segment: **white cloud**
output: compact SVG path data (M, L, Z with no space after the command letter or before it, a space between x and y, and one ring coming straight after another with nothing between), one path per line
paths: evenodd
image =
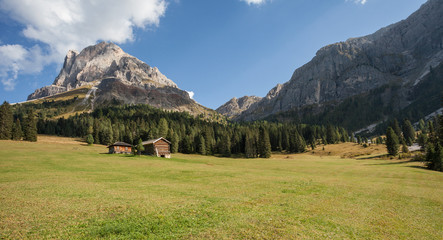
M355 2L355 3L364 5L367 1L368 0L346 0L346 2L353 1L351 2Z
M39 46L37 45L29 49L26 49L20 45L4 45L0 46L0 80L4 86L4 89L8 91L14 90L15 84L19 73L33 73L38 72L42 70L43 66L47 64L47 59L43 55Z
M65 54L71 49L80 50L101 40L122 43L134 40L133 28L145 28L149 26L158 26L160 19L165 13L167 6L166 0L128 0L124 1L116 0L31 0L0 0L0 9L13 19L25 26L22 32L25 37L39 42L34 47L27 49L19 45L6 45L0 46L2 55L7 57L0 60L0 74L4 87L12 90L17 73L30 73L40 71L46 64L62 62Z
M265 0L241 0L249 4L249 5L256 4L254 5L259 5L264 3L267 1Z
M191 99L193 99L194 93L193 91L186 91Z

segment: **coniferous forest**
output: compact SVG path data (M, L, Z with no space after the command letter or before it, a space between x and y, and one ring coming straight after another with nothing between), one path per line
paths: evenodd
M162 110L145 105L113 105L97 109L89 113L77 114L66 119L49 117L45 111L35 111L43 108L29 104L12 106L5 101L0 107L0 139L37 141L37 133L42 134L82 138L89 144L100 144L109 145L118 141L127 142L137 147L141 141L163 137L171 141L171 153L177 152L189 154L215 155L227 157L234 156L243 156L249 158L269 158L272 152L299 153L304 152L308 148L315 149L318 144L332 144L357 140L359 144L364 142L361 136L351 136L345 128L329 125L314 125L287 123L279 123L263 121L247 122L216 121L193 116L185 112L174 112ZM402 150L403 154L415 141L419 143L425 151L423 157L430 169L443 171L442 162L443 117L439 116L426 123L421 119L418 123L417 129L421 133L416 133L412 123L406 119L401 124L395 119L391 121L386 133L385 143L389 154L395 156ZM383 143L382 139L378 136L376 144ZM59 107L60 103L52 103Z
M154 108L147 105L132 105L110 106L97 109L90 113L77 114L66 119L62 118L55 119L46 117L43 112L35 113L32 105L22 105L13 107L4 102L4 108L9 110L2 111L2 119L9 119L13 124L3 125L2 130L7 128L9 134L2 139L21 139L35 141L37 136L27 132L36 131L40 134L55 135L69 137L79 137L94 143L108 145L118 141L126 142L136 146L140 140L146 140L164 137L172 142L171 152L192 153L226 156L237 155L252 158L262 157L269 158L272 152L280 152L297 153L304 152L308 147L313 149L319 144L332 144L351 140L347 131L343 128L330 125L325 126L287 123L275 123L263 121L240 123L225 121L213 121L193 116L183 112L172 112ZM20 123L22 132L18 137L11 132L18 132Z

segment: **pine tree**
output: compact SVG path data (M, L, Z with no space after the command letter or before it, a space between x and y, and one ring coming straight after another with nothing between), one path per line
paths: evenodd
M191 145L190 136L185 136L182 141L182 143L181 152L186 154L190 154L192 152Z
M167 120L165 118L161 118L158 125L158 131L159 131L158 133L159 137L163 137L166 138L169 130L169 128Z
M405 153L409 153L409 150L407 145L405 144L403 144L402 147L402 152Z
M88 134L86 138L86 143L87 141L88 145L92 145L94 143L94 139L92 135L93 134Z
M4 102L0 107L0 139L6 140L10 140L12 136L13 120L13 115L11 107L9 103L5 101Z
M411 123L408 119L405 119L404 123L403 124L403 134L405 141L406 139L406 144L410 147L415 139L415 131Z
M179 144L180 140L178 135L175 131L172 136L171 143L171 152L173 153L177 153L179 148Z
M224 157L230 157L231 155L231 141L229 137L229 135L225 134L224 134L222 138L223 146L222 150L223 149L221 153L222 153Z
M205 138L201 135L199 136L198 149L198 153L202 155L206 155L206 142Z
M259 132L259 156L262 158L270 158L271 156L271 147L270 140L268 132L264 127L260 127Z
M394 156L398 154L399 146L399 141L397 136L394 131L391 127L388 127L386 135L386 143L387 149L389 154Z
M245 154L247 158L253 158L257 157L257 153L255 137L253 133L249 130L248 129L246 133L245 144Z
M22 127L21 126L20 119L17 118L13 125L12 134L12 139L15 140L21 140L23 135Z
M419 125L419 131L420 129L423 133L426 129L426 125L423 119L420 119L419 123L418 127Z
M326 140L328 144L335 144L337 141L337 137L336 132L333 126L332 125L328 125L327 127L326 134Z
M392 123L391 121L391 127L396 135L399 141L402 139L402 132L398 122L397 119L394 119Z
M419 134L419 135L417 139L417 141L420 147L421 146L424 150L427 140L427 135L423 133Z
M34 111L31 109L28 113L26 119L25 118L24 131L24 140L33 142L37 141L37 129L35 115Z
M137 153L139 156L140 156L145 149L142 142L142 141L141 137L138 141L138 143L136 147Z

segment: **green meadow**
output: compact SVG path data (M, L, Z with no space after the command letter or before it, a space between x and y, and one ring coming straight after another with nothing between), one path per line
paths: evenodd
M443 173L423 169L421 163L402 160L353 159L336 156L321 156L310 153L293 155L275 155L270 159L242 159L176 154L170 159L104 154L108 151L105 146L87 146L81 142L70 139L40 136L39 143L0 141L0 239L270 239L443 239Z

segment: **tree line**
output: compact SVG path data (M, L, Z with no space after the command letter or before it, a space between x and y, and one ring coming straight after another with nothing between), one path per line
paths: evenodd
M26 127L31 119L36 127L36 131L40 134L56 135L70 137L80 137L92 143L108 145L118 141L126 142L135 146L139 145L139 141L164 137L172 142L171 152L196 153L206 155L219 155L228 157L234 155L240 155L250 158L268 158L274 152L300 153L309 148L315 149L318 144L333 144L352 140L345 128L328 125L313 125L286 123L275 123L262 121L243 123L210 121L195 117L185 112L172 112L151 107L147 105L124 105L99 108L90 113L77 114L68 118L62 118L56 119L40 117L36 118L32 105L18 107L13 115L10 104L4 103L10 109L8 114L1 116L9 121L15 122L26 121ZM1 125L5 128L13 130L13 125ZM13 139L9 135L2 139Z
M0 140L21 140L30 141L34 142L37 141L37 120L33 109L28 109L26 116L21 115L21 117L14 117L12 106L6 101L0 106Z
M386 131L386 146L389 154L394 156L398 154L401 146L403 152L407 152L408 150L407 146L411 146L413 142L417 142L420 146L425 151L425 155L417 155L420 157L426 162L428 168L434 170L443 171L443 116L439 115L425 123L423 119L419 121L417 126L418 134L415 130L409 120L405 119L401 129L398 122L395 118L390 124Z

